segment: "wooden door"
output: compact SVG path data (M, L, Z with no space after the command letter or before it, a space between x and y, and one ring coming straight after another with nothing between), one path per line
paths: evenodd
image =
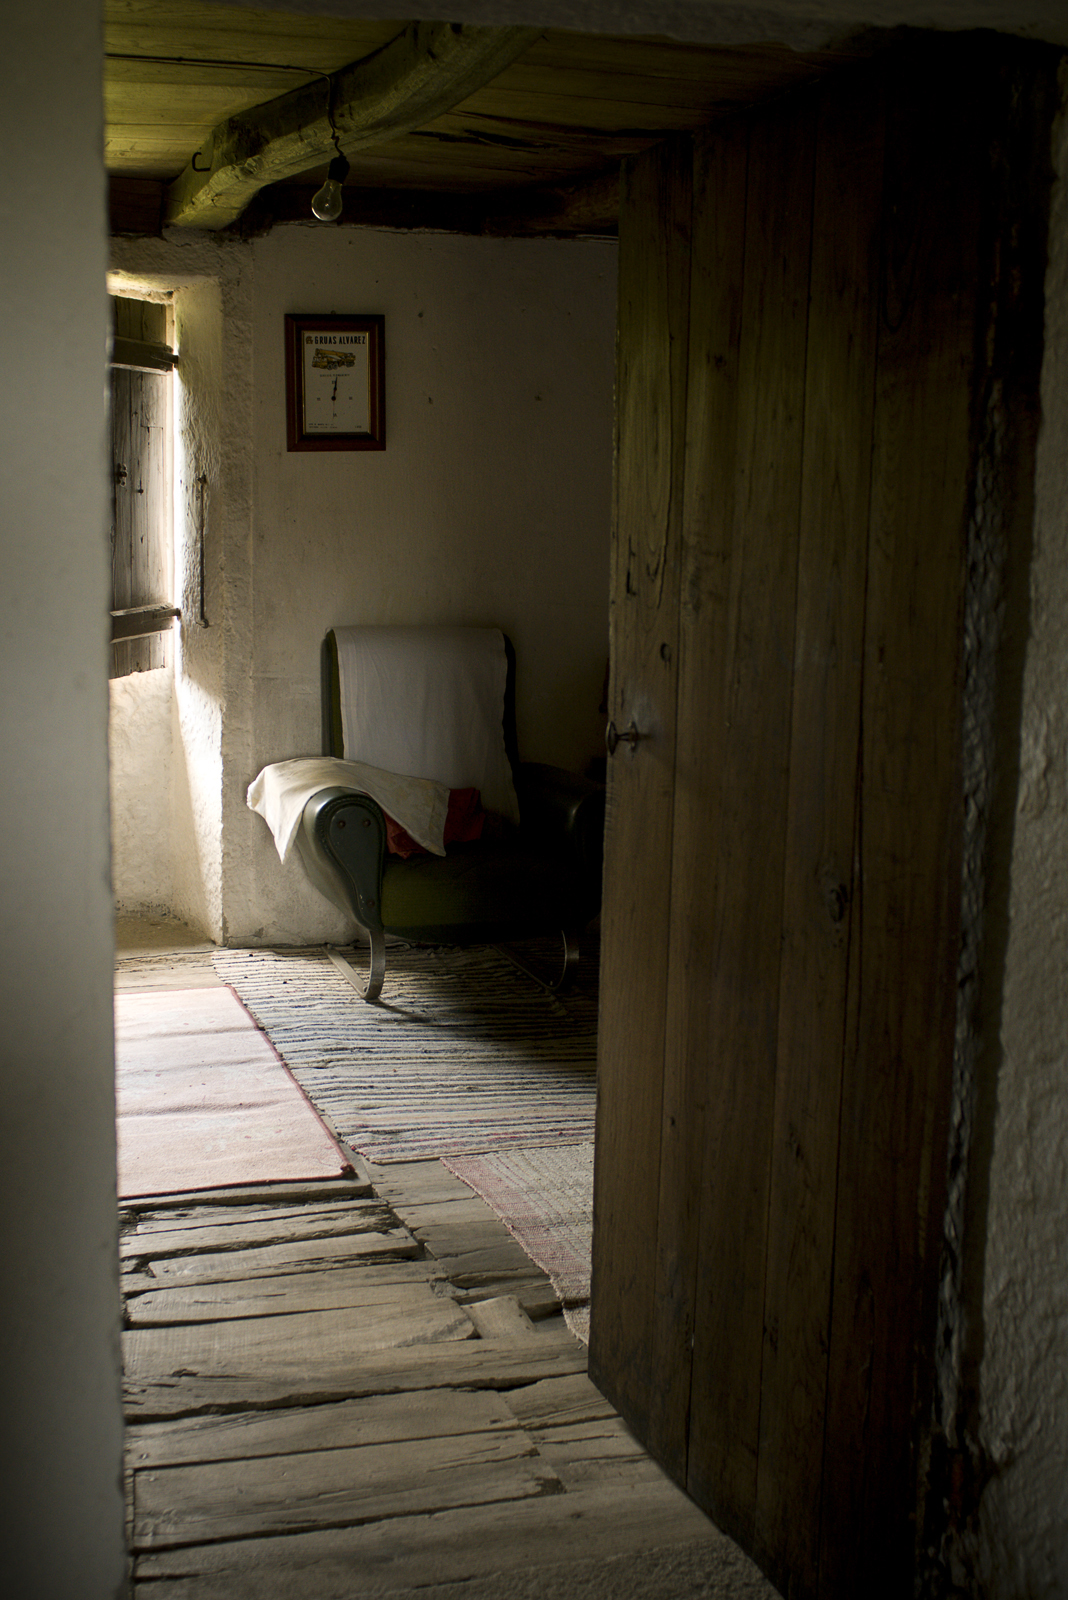
M590 1372L654 1454L789 1596L910 1593L931 1424L933 1358L961 939L963 610L978 468L995 388L1014 447L1003 470L1025 485L1040 342L1022 334L1041 299L1041 229L1019 227L1025 209L1044 206L1041 152L1053 100L1050 56L981 40L913 46L868 71L644 156L625 170L621 216L616 508L612 585L610 717L622 739L609 763ZM1027 508L1006 481L1003 505Z

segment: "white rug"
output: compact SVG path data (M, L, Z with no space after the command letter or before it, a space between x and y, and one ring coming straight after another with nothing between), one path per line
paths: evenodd
M335 1177L351 1173L351 1165L273 1049L236 997L224 987L200 987L115 994L118 1173L120 1198L248 1184Z

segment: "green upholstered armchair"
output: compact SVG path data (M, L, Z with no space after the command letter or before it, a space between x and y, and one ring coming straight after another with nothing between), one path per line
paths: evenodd
M492 821L485 838L448 845L445 854L395 855L388 848L388 818L371 795L341 784L323 787L304 803L295 841L309 877L332 901L353 916L370 938L370 968L363 997L376 1000L384 983L387 934L423 943L494 943L559 931L563 940L563 963L557 987L569 978L578 957L578 935L600 909L604 787L556 767L518 762L515 729L515 655L510 643L497 629L392 628L335 630L328 635L323 649L324 739L327 755L460 787L479 787ZM453 743L465 749L450 768ZM469 671L466 660L473 650L479 664ZM480 759L496 769L479 773Z

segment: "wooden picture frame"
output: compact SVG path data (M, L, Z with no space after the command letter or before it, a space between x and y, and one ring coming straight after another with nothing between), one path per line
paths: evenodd
M285 316L287 443L288 451L351 450L380 450L385 448L384 316L380 315L310 315L290 314Z

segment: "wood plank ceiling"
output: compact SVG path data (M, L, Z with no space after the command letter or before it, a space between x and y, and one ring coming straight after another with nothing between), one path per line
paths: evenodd
M309 197L322 181L331 155L328 95L350 165L342 221L399 222L480 231L604 231L615 226L615 174L621 159L649 146L668 132L700 127L739 107L755 104L871 52L872 40L855 40L818 54L803 54L769 43L728 50L659 39L466 28L465 35L513 34L510 62L474 89L460 80L462 98L426 121L359 138L337 113L341 69L362 62L365 76L401 46L405 23L289 14L195 0L104 0L106 161L111 180L115 231L157 231L162 219L218 228L220 215L177 214L176 190L210 166L227 133L243 149L250 139L262 165L234 205L243 231L259 230L278 220L310 219ZM300 100L305 108L295 137L308 165L266 185L274 136L279 114Z

